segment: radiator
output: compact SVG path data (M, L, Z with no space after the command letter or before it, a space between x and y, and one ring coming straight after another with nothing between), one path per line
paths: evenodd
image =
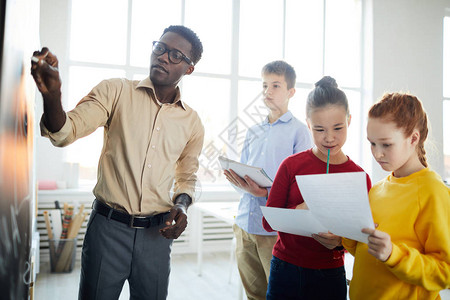
M44 219L43 212L55 208L55 200L58 200L61 206L66 202L70 205L74 205L74 215L78 212L80 205L84 204L84 211L90 214L91 210L91 206L94 198L90 191L83 192L67 190L55 191L38 191L37 219L37 229L40 235L40 262L49 262L49 249L48 236ZM205 251L228 251L233 237L233 232L230 225L212 216L204 215L202 225L203 233L203 243ZM186 229L180 237L173 242L172 253L195 253L197 250L197 239L199 238L197 224L195 219L199 216L189 208L188 213L188 225ZM77 259L81 259L81 250L89 216L88 215L82 225L77 238Z

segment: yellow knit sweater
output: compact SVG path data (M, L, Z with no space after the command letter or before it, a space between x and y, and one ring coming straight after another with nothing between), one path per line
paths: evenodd
M397 178L391 174L373 186L369 193L369 199L372 211L374 222L379 224L378 229L390 234L393 245L392 253L386 262L381 262L367 252L367 244L344 239L343 244L350 253L356 257L350 287L350 298L355 300L362 299L366 300L401 299L440 299L439 291L450 287L450 190L442 181L439 175L426 168L407 177Z

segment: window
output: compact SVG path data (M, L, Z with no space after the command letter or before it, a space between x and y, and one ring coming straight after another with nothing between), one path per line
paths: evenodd
M448 117L450 116L450 87L448 83L450 82L450 20L450 16L446 16L444 19L444 23L443 64L443 96L444 100L443 107L443 142L444 164L444 178L450 185L450 121Z
M305 100L308 93L323 75L333 76L348 96L353 117L344 151L358 163L362 158L361 128L365 128L360 114L361 100L361 0L318 1L296 0L216 0L172 0L168 1L122 0L115 1L113 5L107 0L72 0L69 71L68 99L75 99L68 107L73 108L77 101L102 79L116 77L139 79L147 77L151 52L151 42L158 39L165 27L171 24L185 24L198 34L204 45L204 53L193 74L184 78L181 87L185 101L198 111L206 129L204 147L201 158L199 176L203 185L210 183L222 184L226 181L220 170L216 158L220 153L238 160L246 129L262 119L268 114L258 96L261 91L260 71L264 64L273 60L284 59L296 69L297 74L296 93L290 104L290 109L297 118L305 122ZM81 163L80 180L95 180L95 172L101 147L102 128L93 135L76 142L67 149L67 161ZM85 20L96 19L95 24Z

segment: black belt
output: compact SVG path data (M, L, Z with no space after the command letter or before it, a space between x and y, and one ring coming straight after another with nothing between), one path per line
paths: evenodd
M102 215L125 224L132 228L146 228L161 225L164 221L164 216L169 213L162 213L152 216L148 216L144 217L140 216L130 215L126 213L112 208L100 201L96 199L93 204L93 209L98 213Z

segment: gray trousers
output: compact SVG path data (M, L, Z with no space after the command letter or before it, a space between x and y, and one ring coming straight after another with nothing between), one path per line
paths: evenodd
M134 229L123 223L108 218L97 213L93 210L89 220L83 245L79 293L79 300L113 300L119 298L124 282L128 280L130 288L130 299L137 300L162 300L167 298L170 267L170 259L171 247L173 240L164 238L159 232L160 228L165 227L164 223L158 226L142 229Z

